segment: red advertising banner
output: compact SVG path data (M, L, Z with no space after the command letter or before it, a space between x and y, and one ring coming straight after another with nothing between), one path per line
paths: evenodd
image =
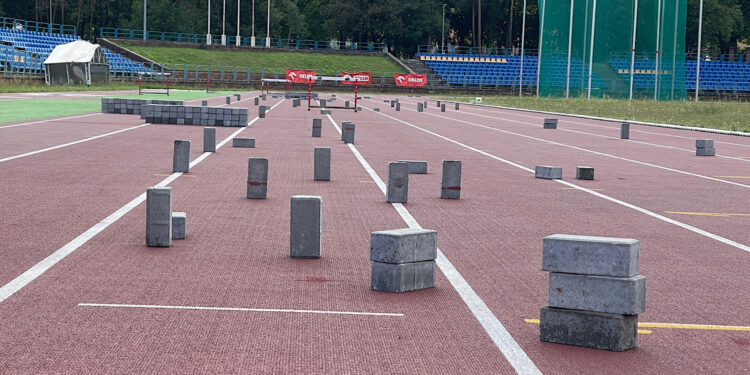
M343 84L355 85L353 84L361 85L370 85L372 82L372 76L370 72L341 72L341 77L350 79L347 81L341 81L342 85Z
M314 83L317 76L315 70L300 70L286 69L286 78L289 82L294 83Z
M394 73L394 78L396 86L421 87L426 86L427 78L426 74L402 74Z

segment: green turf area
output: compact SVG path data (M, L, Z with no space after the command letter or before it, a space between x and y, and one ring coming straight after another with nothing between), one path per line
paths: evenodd
M210 50L190 48L181 48L138 46L131 45L122 41L121 46L159 63L170 64L178 64L226 66L235 66L284 70L288 68L303 69L316 69L318 74L329 75L336 75L340 71L368 71L376 75L384 73L405 72L400 66L387 57L363 55L281 52L233 51Z
M137 90L137 82L133 83L114 82L109 85L99 85L95 84L90 86L81 85L61 86L47 86L43 79L28 79L26 80L8 80L0 81L0 93L40 92L60 92L83 91L101 91L124 90Z
M0 123L14 122L59 116L79 114L89 112L95 112L100 111L101 105L99 100L68 100L46 99L24 99L20 100L4 100L0 101Z
M502 96L466 95L464 96L445 96L443 98L466 102L473 100L477 96L481 96L484 104L565 113L587 115L610 118L668 124L728 130L746 132L750 132L750 104L739 102L730 102L708 101L696 103L692 102L661 102L634 100L597 99L593 100L577 99L557 99L526 97Z

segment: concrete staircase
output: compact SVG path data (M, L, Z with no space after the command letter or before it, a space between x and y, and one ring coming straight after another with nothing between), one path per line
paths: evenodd
M404 59L403 62L406 66L416 74L426 74L429 76L436 74L435 72L420 60L416 59ZM446 85L448 83L438 76L437 76L436 84L442 85Z

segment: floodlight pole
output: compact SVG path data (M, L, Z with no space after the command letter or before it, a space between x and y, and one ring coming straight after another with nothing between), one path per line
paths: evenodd
M268 0L267 22L267 27L266 46L268 48L270 48L270 10L271 0Z
M658 102L658 85L660 65L660 52L661 54L660 45L661 22L662 12L662 0L658 0L657 13L657 18L656 41L656 53L655 51L656 59L655 73L654 86L654 100Z
M567 59L566 84L566 98L569 98L570 86L570 76L571 62L572 40L573 25L574 5L574 0L571 0L570 5L569 28L568 54Z
M633 24L632 42L631 55L630 74L629 91L629 100L633 99L634 72L634 68L636 49L637 22L638 10L638 0L635 0L635 6Z
M445 16L445 8L447 4L443 4L442 7L442 24L441 43L441 53L445 54L444 43L444 36Z
M523 7L522 29L521 38L521 59L520 63L519 82L519 97L523 96L522 95L523 83L523 75L524 59L525 51L524 53L525 37L525 32L526 10L526 5L528 1L524 0Z
M590 45L589 67L588 78L588 88L587 99L590 100L591 96L592 81L593 67L593 56L595 35L596 23L595 25L596 13L596 9L597 1L593 0L592 13L592 25Z
M147 40L147 0L144 0L143 3L143 40Z
M695 97L695 102L698 102L699 94L699 83L701 55L701 47L702 29L703 7L703 0L700 0L699 11L698 39L697 58L696 74Z
M223 9L222 24L222 28L221 43L223 46L226 45L225 25L226 21L226 0L223 0Z
M240 5L241 1L240 0L236 0L238 1L237 8L237 34L235 44L236 46L240 46L241 44L240 39L241 41L240 32Z
M207 33L206 38L207 36L207 42L206 40L207 45L211 45L212 40L211 33L210 28L211 30L211 18L210 20L211 12L211 0L208 0L208 8L207 12L208 16L207 15L208 20L207 25L208 23Z
M542 52L544 27L545 11L546 1L542 0L542 7L540 27L540 31L538 47L537 70L536 95L537 99L539 97L540 87L540 72Z
M671 74L671 100L674 100L674 92L676 64L676 60L677 34L678 30L677 26L678 18L679 0L675 0L675 8L674 10L675 14L673 36L673 56L672 58L673 62Z
M255 24L254 23L254 8L255 0L252 0L252 4L251 11L252 15L251 16L251 47L255 47L255 37L254 28Z

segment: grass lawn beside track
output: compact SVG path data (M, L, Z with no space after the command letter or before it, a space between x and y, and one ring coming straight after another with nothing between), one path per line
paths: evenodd
M681 102L656 102L648 100L638 100L594 99L590 100L582 99L545 98L504 96L462 95L460 96L442 96L443 98L462 102L469 102L478 96L482 96L482 104L555 112L586 115L618 119L658 123L737 131L750 132L750 103L742 102L714 101L704 101L696 103L691 101Z
M68 100L46 99L22 99L20 100L4 100L0 101L0 124L4 123L30 120L69 115L101 111L101 105L99 100Z

